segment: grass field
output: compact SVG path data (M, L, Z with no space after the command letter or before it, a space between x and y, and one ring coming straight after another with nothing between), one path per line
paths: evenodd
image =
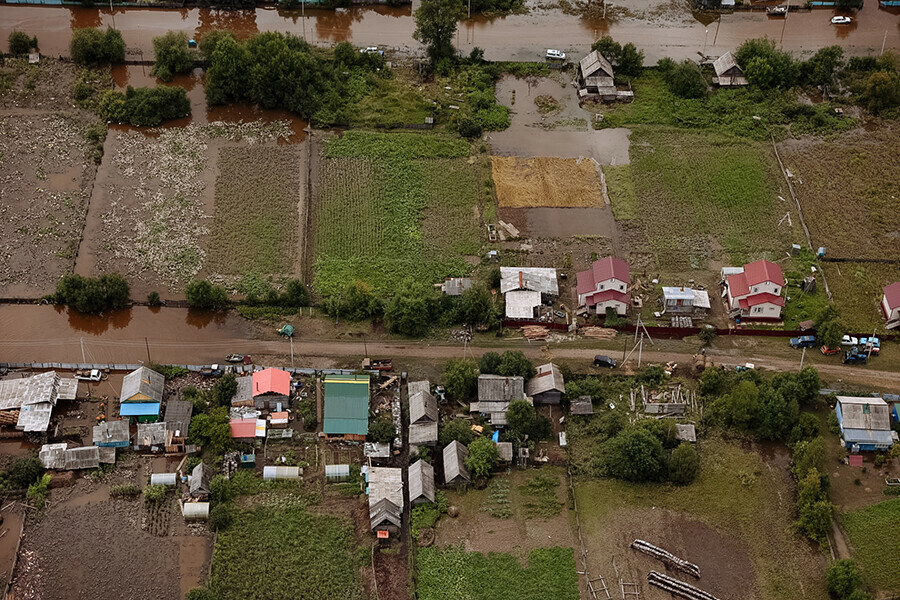
M606 181L612 211L616 221L632 221L638 217L638 203L631 172L631 165L606 166L602 168Z
M781 256L793 240L792 229L786 222L778 226L779 219L791 208L779 201L778 172L772 152L763 144L712 133L689 132L668 128L637 128L632 135L630 171L638 202L638 218L662 267L671 269L704 268L718 245L724 252L724 260L739 265L752 259Z
M882 591L900 592L900 546L897 542L897 533L900 529L900 498L883 501L876 505L843 514L840 519L852 545L853 557L861 566L865 580Z
M502 553L491 553L487 555L476 552L466 552L460 547L428 547L420 550L418 556L418 578L417 595L420 600L577 600L579 596L578 582L572 548L544 548L532 550L528 556L528 565L525 569L513 555Z
M254 272L264 274L286 274L292 272L297 246L298 222L298 205L302 199L300 171L306 167L300 159L300 149L295 146L264 147L227 147L222 149L218 158L218 175L215 188L215 213L210 241L208 269L212 272L225 275L238 275Z
M637 579L644 570L634 568L635 554L627 548L631 540L642 535L652 536L661 545L699 565L703 573L702 588L726 598L771 600L826 599L823 580L824 558L792 530L793 492L785 469L778 469L776 460L717 439L708 439L700 443L701 470L697 480L687 487L664 484L637 484L605 479L585 481L577 484L575 494L588 548L589 568L599 573L612 573L611 558L617 559L618 567Z
M416 124L424 123L425 117L432 115L432 107L418 87L410 80L412 73L401 73L389 78L373 78L376 86L355 105L351 119L351 125L361 127L371 127L375 125Z
M258 508L243 512L229 529L219 534L215 549L209 586L219 600L355 600L363 597L354 547L352 523L331 517L313 515L300 508L273 510Z
M391 291L405 276L435 283L446 276L467 273L470 268L463 258L468 254L479 254L482 237L478 212L482 173L477 156L469 159L469 144L459 139L443 136L406 133L376 133L352 131L326 142L318 189L314 202L315 285L320 294L329 295L354 280L362 280L382 291Z

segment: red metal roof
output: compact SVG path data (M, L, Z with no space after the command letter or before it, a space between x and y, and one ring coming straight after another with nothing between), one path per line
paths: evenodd
M900 281L891 284L883 288L884 295L887 300L888 307L892 310L900 306Z
M264 370L253 373L252 380L252 395L255 397L262 394L273 393L286 396L290 395L290 387L291 377L289 373L279 369L269 368Z
M766 303L771 303L782 307L785 305L785 301L783 297L768 293L759 293L747 297L746 300L747 305L751 307ZM743 298L740 302L742 307L745 301Z
M610 300L616 300L628 304L630 303L630 295L616 290L606 290L588 295L585 302L586 306L595 306L596 304Z
M746 274L742 273L738 273L727 277L728 290L731 297L734 298L745 296L749 293L749 287L747 284Z
M627 262L621 259L610 256L593 262L590 270L577 273L577 294L584 294L596 289L596 284L612 279L617 279L626 283L630 283L630 268Z
M744 265L744 274L746 278L746 285L752 286L767 282L771 282L780 286L784 284L784 277L781 268L776 264L766 260L760 260Z
M256 419L233 419L230 421L231 435L234 438L255 438L256 434Z
M856 467L863 467L863 459L862 455L856 454L858 455L849 455L849 465Z

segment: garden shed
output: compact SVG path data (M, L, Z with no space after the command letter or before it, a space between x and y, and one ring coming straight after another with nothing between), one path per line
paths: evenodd
M119 419L121 420L107 421L101 423L93 427L93 445L100 447L126 447L130 445L130 439L129 424L127 420Z
M478 376L478 401L470 403L470 412L477 412L487 415L492 425L497 426L506 424L506 414L510 401L526 399L524 388L524 379L519 376L506 377L498 375L483 374Z
M592 397L588 395L583 395L571 401L570 406L570 411L572 415L593 415Z
M323 430L326 435L333 436L341 436L347 439L363 441L368 431L369 403L369 386L370 380L368 375L353 374L355 375L326 375L324 382L324 417Z
M236 407L250 407L254 406L253 393L253 380L251 376L236 377L237 388L236 392L231 401L231 406Z
M120 403L161 403L163 398L164 384L165 379L163 375L146 367L141 367L124 376L120 397Z
M445 484L449 486L456 485L463 485L469 482L471 479L465 465L465 460L468 455L468 449L458 441L454 440L445 447L442 454Z
M183 443L184 439L188 437L189 430L193 408L192 403L184 400L168 400L166 407L164 421L173 441L179 441Z
M374 530L386 525L401 526L403 504L403 491L402 468L378 467L368 467L366 475L369 500L370 526Z
M213 475L213 471L211 467L202 462L195 466L191 473L189 487L189 493L192 498L203 500L208 500L210 492L210 482Z
M434 477L434 469L432 465L420 459L419 459L408 468L409 494L410 502L413 506L418 503L429 502L435 502Z
M535 405L560 405L561 397L565 390L564 379L558 366L552 363L548 363L537 367L537 374L527 382L527 396L531 397Z
M714 61L713 66L715 74L712 80L713 84L722 87L737 87L749 85L741 67L737 64L736 59L733 53L729 51L722 55Z
M436 443L438 438L438 402L426 388L409 394L409 414L410 418L409 433L409 443L416 445L431 445ZM414 388L410 383L410 389Z
M139 423L137 427L137 432L135 438L135 447L158 447L167 445L167 424L164 422L156 423Z

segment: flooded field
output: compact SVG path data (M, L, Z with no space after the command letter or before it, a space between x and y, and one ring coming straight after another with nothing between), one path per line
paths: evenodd
M825 9L804 13L792 13L788 19L768 19L763 12L727 14L707 26L691 17L686 2L651 1L613 5L608 21L583 19L554 10L535 9L527 14L502 17L475 17L461 22L455 45L466 55L475 45L484 49L489 60L535 60L541 57L543 48L552 47L576 54L585 53L594 40L607 33L621 43L634 42L652 63L665 56L679 59L696 57L698 51L717 56L749 38L768 36L779 41L786 50L808 52L838 42L852 55L880 49L887 31L886 47L900 48L900 33L896 26L896 14L880 9L876 2L867 3L849 27L833 27L829 21L833 11ZM185 31L196 38L209 29L231 29L244 36L261 31L291 32L315 44L326 45L345 40L360 46L375 44L421 52L421 46L412 39L415 5L396 8L380 6L331 11L309 9L305 11L284 11L268 8L255 11L218 11L206 9L163 10L149 9L57 8L5 6L0 35L4 40L12 30L22 30L38 36L44 54L67 54L71 27L112 26L122 31L127 47L152 53L152 38L169 30Z

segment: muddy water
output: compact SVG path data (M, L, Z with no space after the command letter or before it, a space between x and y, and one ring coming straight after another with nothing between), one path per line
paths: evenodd
M4 501L4 509L0 514L3 518L3 522L0 526L0 558L0 580L5 585L11 571L15 565L16 551L23 522L25 518L25 510L20 503L12 503Z
M33 305L1 305L0 310L0 331L4 332L0 344L0 362L82 362L82 341L87 362L110 363L149 361L164 363L182 363L200 360L217 361L233 349L228 340L250 337L249 327L241 318L231 313L223 314L171 308L154 311L146 307L134 307L102 316L82 315L64 308ZM197 352L198 347L206 348L204 352ZM140 347L145 338L149 341Z
M644 51L650 63L666 55L676 59L696 58L699 51L716 56L750 38L767 36L778 41L788 50L809 51L838 42L854 54L880 50L883 39L887 48L900 48L900 31L897 27L897 17L871 2L855 15L854 26L836 27L829 24L833 11L825 9L804 13L793 13L786 19L769 19L762 13L725 15L707 26L691 18L687 12L676 11L670 19L655 19L651 8L649 20L624 17L614 22L592 21L553 11L536 10L528 14L494 18L477 17L460 23L456 46L466 54L475 46L482 47L489 60L533 60L541 58L542 48L553 47L578 55L585 52L593 40L607 33L621 43L632 42ZM12 30L22 30L38 36L42 52L52 55L67 54L72 27L113 26L121 31L128 47L152 54L152 38L169 30L181 30L196 38L210 29L229 28L244 36L260 31L292 32L313 43L325 45L340 41L349 41L360 46L374 44L420 51L420 45L412 39L414 5L400 8L366 7L337 11L307 10L304 17L301 12L266 9L233 12L204 9L161 10L147 9L64 8L4 6L0 34L4 40Z

